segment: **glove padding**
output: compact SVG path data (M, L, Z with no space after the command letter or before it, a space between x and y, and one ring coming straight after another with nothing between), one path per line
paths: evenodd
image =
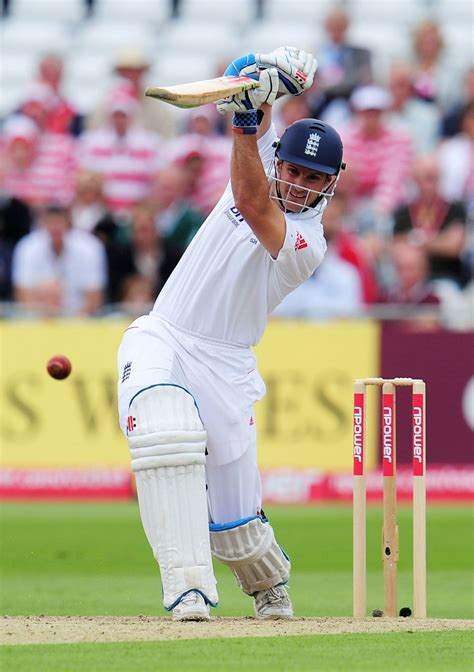
M305 90L311 87L317 67L317 62L313 55L295 47L286 46L279 48L268 54L255 54L255 59L260 69L266 68L277 67L280 82L279 87L279 94L301 95Z
M236 59L230 64L223 75L246 76L257 79L262 71L274 67L278 69L279 83L279 94L300 95L312 85L317 65L316 59L310 54L291 46L283 46L267 54L255 54L251 53Z
M229 112L239 112L259 109L263 102L272 105L276 98L279 88L279 76L277 68L269 68L261 72L259 78L259 88L248 90L224 99L217 101L216 106L218 111L222 114Z

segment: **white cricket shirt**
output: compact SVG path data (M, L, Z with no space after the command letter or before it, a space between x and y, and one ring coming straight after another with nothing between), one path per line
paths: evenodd
M263 335L268 316L290 292L311 276L323 259L326 247L321 218L313 209L298 214L286 213L286 237L278 256L275 260L259 241L236 207L229 183L221 199L198 231L158 296L151 314L191 333L225 342L246 346L255 345ZM274 158L273 144L277 137L273 125L258 142L260 156L266 172Z

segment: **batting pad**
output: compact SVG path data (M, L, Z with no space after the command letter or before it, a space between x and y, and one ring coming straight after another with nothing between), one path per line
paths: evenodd
M140 513L145 532L160 568L163 587L163 602L166 610L171 610L185 593L197 589L212 606L217 606L218 598L213 570L209 536L205 473L206 434L192 395L181 387L170 385L155 385L140 391L132 400L129 407L128 428L128 437L132 466L135 473Z
M232 569L238 584L245 593L253 595L257 592L265 590L288 581L291 567L289 559L276 542L273 529L270 524L257 516L223 524L210 524L211 547L213 555Z

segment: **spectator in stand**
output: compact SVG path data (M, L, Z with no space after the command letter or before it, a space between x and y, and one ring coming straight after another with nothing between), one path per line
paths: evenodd
M31 200L33 196L29 178L36 154L39 141L39 130L32 120L22 115L16 115L8 118L2 129L1 134L0 154L1 158L0 165L0 186L1 192L8 196L26 200Z
M325 212L324 219L324 226L325 236L330 242L332 247L340 258L354 266L358 272L361 283L363 303L367 305L376 302L379 294L379 290L374 265L359 237L354 234L353 229L354 228L349 209L349 195L344 189L339 187L332 199L330 205Z
M5 123L0 136L0 155L2 167L0 171L0 190L25 202L32 207L41 206L53 200L68 205L71 201L73 193L73 182L75 170L75 141L69 136L45 131L43 125L46 121L47 109L40 92L35 88L22 106L23 114L11 116Z
M128 310L132 309L137 315L146 312L143 307L147 306L150 311L155 298L153 283L145 276L138 274L134 274L126 277L122 284L120 297L121 303L125 304Z
M218 131L214 109L204 106L192 111L186 132L169 143L169 160L173 163L177 163L184 168L186 175L186 182L188 189L186 196L192 206L206 217L216 204L226 187L230 177L230 162L231 142L229 137L221 135Z
M309 118L313 116L309 105L309 100L306 93L304 96L283 96L274 106L274 122L278 135L281 135L287 127L296 121L305 118Z
M355 88L369 84L372 80L372 59L370 50L352 45L348 42L347 35L349 24L349 17L346 11L340 7L336 7L327 14L324 26L326 34L326 40L318 49L318 81L324 93L326 107L339 108L337 114L340 119L341 115L347 119L352 115L348 101ZM336 115L336 110L329 111L325 108L325 114Z
M185 133L193 134L210 138L210 137L222 140L222 134L219 128L220 116L214 105L209 104L190 110L185 129Z
M419 157L414 166L413 176L416 187L416 194L413 200L396 211L394 217L394 235L396 240L405 239L413 240L425 251L429 264L429 280L447 280L453 282L459 287L465 284L466 279L461 256L464 248L466 229L466 210L461 202L447 202L442 196L440 190L440 171L438 158L435 156Z
M390 97L386 90L374 85L357 88L351 97L351 102L356 114L355 120L343 131L344 152L352 183L352 195L358 233L387 233L389 216L395 207L405 200L413 154L412 140L404 131L394 128L386 121L385 113L390 104Z
M466 72L464 79L464 89L462 97L462 100L457 100L448 110L442 121L442 135L447 138L456 135L461 132L462 118L466 108L470 104L474 104L474 65Z
M45 207L40 216L38 229L23 237L16 246L13 254L12 271L15 300L20 304L41 314L56 314L72 316L84 316L93 315L103 302L103 293L106 283L106 261L103 246L95 237L82 231L71 229L69 211L62 206L50 205Z
M169 272L166 266L167 261L160 235L155 224L155 206L146 200L134 206L131 212L130 232L130 241L109 244L107 248L109 279L108 299L112 303L123 300L123 283L129 276L141 275L152 285L153 297L159 292Z
M151 310L155 296L154 291L153 284L148 278L137 273L125 277L120 288L119 303L114 305L112 309L112 313L115 317L120 316L131 318L136 318Z
M461 77L454 64L445 56L444 41L439 25L434 20L425 20L417 26L413 38L414 90L416 95L421 99L437 105L441 110L447 110L448 106L455 100L461 84Z
M37 81L44 86L49 87L50 95L47 118L45 126L45 130L52 133L64 133L78 136L82 130L82 117L75 108L73 104L64 97L61 91L61 87L63 78L63 60L58 54L48 53L41 58L39 63Z
M295 319L323 320L354 317L363 313L362 289L359 275L354 267L340 257L332 248L328 248L324 261L314 274L294 291L288 294L271 316Z
M156 206L156 216L155 221L163 241L167 260L165 281L205 219L199 211L192 208L186 198L186 174L182 165L174 164L160 171L157 176L153 194L153 199Z
M374 274L364 250L356 238L346 229L347 197L339 188L332 199L330 205L324 212L324 234L328 245L328 249L323 263L309 279L286 297L273 314L274 317L309 319L321 319L346 318L361 315L364 310L364 304L373 302L379 296Z
M428 259L425 249L409 240L398 240L390 247L390 255L394 270L394 282L389 291L381 295L380 304L390 304L391 308L387 313L396 319L388 325L398 329L403 328L411 330L425 330L439 327L442 316L442 303L434 287L428 276Z
M135 111L135 119L137 124L143 128L157 133L163 137L173 137L176 133L175 118L168 105L158 100L143 96L146 86L145 80L150 67L150 61L141 49L132 47L126 47L119 53L114 65L114 75L118 78L117 86L121 81L128 85L130 94L134 99L136 104ZM107 97L89 116L87 122L87 129L95 129L103 127L107 122L109 114L109 101Z
M115 214L127 215L135 204L149 197L154 176L160 164L163 144L160 136L134 123L137 109L137 102L128 84L121 84L109 93L108 102L108 123L101 128L84 133L79 142L78 160L79 166L83 169L98 173L102 176L107 207Z
M441 144L439 151L439 163L441 171L441 191L445 199L449 201L463 201L468 208L469 212L474 214L474 101L466 105L461 115L461 131Z
M0 301L8 301L12 299L11 267L13 251L15 244L25 235L30 231L32 220L32 214L30 209L27 204L9 195L0 193Z
M388 80L389 91L391 96L391 104L388 116L389 121L396 123L410 135L416 154L426 154L434 150L439 141L441 120L439 110L434 106L416 96L414 92L414 69L409 63L397 62L391 65Z
M111 213L107 208L103 191L103 178L97 173L83 170L76 173L74 197L71 208L71 220L73 228L77 228L90 233L95 233L98 227L100 231L111 230L118 234L118 228Z

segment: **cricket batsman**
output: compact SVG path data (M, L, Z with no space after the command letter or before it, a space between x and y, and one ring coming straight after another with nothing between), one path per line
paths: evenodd
M213 211L199 230L157 298L151 313L135 320L125 333L118 354L118 389L120 424L128 439L143 527L161 573L164 607L178 621L207 620L219 601L211 556L229 566L240 588L252 598L257 619L288 619L294 615L287 587L290 575L290 558L277 542L273 528L262 510L262 494L257 459L254 405L266 392L251 349L263 336L268 316L286 295L310 277L323 260L326 248L321 215L334 192L343 163L341 138L332 127L316 119L304 119L293 123L278 140L272 121L272 105L278 94L300 95L311 86L317 63L312 55L292 47L282 47L268 54L249 54L233 61L224 74L259 77L260 87L217 102L218 111L233 115L233 142L230 183Z

